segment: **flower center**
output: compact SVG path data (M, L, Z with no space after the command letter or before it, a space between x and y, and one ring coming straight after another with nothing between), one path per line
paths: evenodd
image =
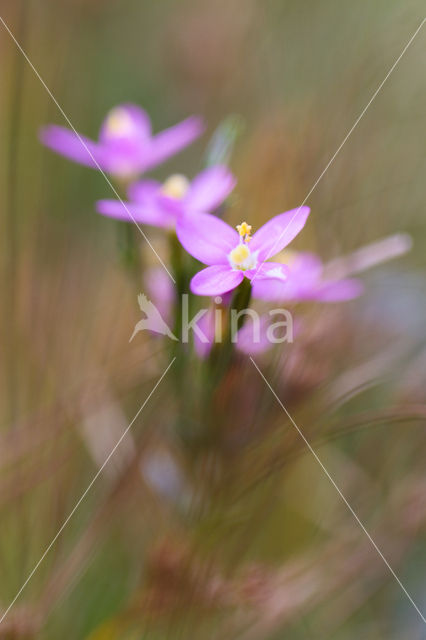
M179 200L183 199L187 193L190 185L189 181L184 175L178 174L174 174L167 179L163 184L161 190L163 194L169 197L174 199Z
M245 262L250 255L250 251L246 244L240 244L230 252L230 259L235 265L240 266Z
M131 135L133 131L134 125L132 119L127 111L122 108L118 107L113 109L112 109L107 117L106 128L107 128L107 132L110 137Z
M251 231L252 227L245 222L243 222L236 227L240 237L240 242L228 255L229 262L233 269L242 270L247 270L255 268L257 261L257 252L253 253L249 249L248 244L251 239Z

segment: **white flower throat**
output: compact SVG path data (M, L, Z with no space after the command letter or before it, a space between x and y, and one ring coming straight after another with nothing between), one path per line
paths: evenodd
M228 255L229 262L232 268L236 270L240 270L244 271L253 269L256 267L257 263L258 252L251 252L248 245L251 239L251 233L252 227L245 222L243 222L236 227L240 237L240 242Z
M186 196L190 186L190 183L186 176L179 174L173 174L164 182L161 188L161 192L165 195L175 200L182 200Z
M106 133L109 139L113 140L125 136L131 136L135 130L135 124L131 116L124 107L116 107L109 112L106 122Z

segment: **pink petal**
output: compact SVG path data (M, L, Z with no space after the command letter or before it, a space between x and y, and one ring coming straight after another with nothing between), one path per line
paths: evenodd
M301 230L304 226L310 211L309 207L302 207L282 213L276 216L270 220L257 231L253 236L250 246L251 251L259 251L259 260L263 261L273 256L287 246Z
M252 288L253 297L264 300L273 301L292 301L313 299L318 287L321 282L322 266L318 258L313 254L299 254L290 267L285 266L287 278L253 277ZM262 270L270 263L266 262L262 266Z
M259 264L257 268L255 269L245 271L245 275L251 280L253 279L253 285L257 279L278 279L281 283L287 280L289 276L290 271L287 265L281 263L271 262L270 261Z
M137 174L145 170L145 162L144 147L139 144L137 140L133 139L118 139L103 146L104 165L105 171L114 176L121 178L132 179Z
M172 127L171 127L152 137L149 148L149 153L146 159L145 168L151 168L161 163L193 142L203 132L204 126L202 120L198 117L193 116Z
M317 288L316 292L313 292L313 299L323 302L334 302L350 300L359 297L363 292L364 288L362 282L357 279L344 279L332 282L324 282Z
M320 258L316 254L305 252L296 253L296 256L289 266L291 278L301 280L305 283L316 283L322 277L323 271L323 264Z
M245 323L238 333L236 346L238 350L248 355L252 355L261 353L272 347L272 344L267 335L267 330L270 324L270 317L264 314L259 317L259 333L257 336L255 329L253 319L249 316Z
M253 279L252 294L254 298L269 301L277 301L300 302L307 301L330 302L335 302L349 300L358 297L363 292L363 285L359 280L353 279L349 279L334 281L323 281L319 280L313 281L307 281L297 278L295 274L291 273L287 281L281 281L277 279Z
M377 241L359 248L349 255L334 259L325 266L325 272L328 277L333 279L338 279L361 272L400 256L401 256L411 249L413 241L411 237L407 234L395 234L381 239Z
M224 166L219 165L207 169L198 174L192 182L188 193L185 199L185 204L189 211L194 212L203 212L207 213L213 211L224 201L235 186L236 180L231 172Z
M129 187L127 193L130 200L134 203L140 204L144 204L151 203L158 193L161 188L161 183L157 181L151 179L147 179L132 183Z
M144 278L147 294L167 324L171 324L172 320L172 314L175 297L175 292L172 280L166 271L163 267L151 267L144 271Z
M169 215L162 209L155 206L155 202L152 206L125 202L123 203L117 200L101 200L96 203L96 209L100 214L117 219L129 222L133 222L146 224L158 227L169 227L174 226L175 220L173 216Z
M49 125L41 129L39 136L42 143L52 150L76 162L92 168L98 168L98 164L102 169L106 169L104 160L105 160L103 148L93 141L83 136L77 134L73 131L63 127L54 125Z
M167 196L162 193L162 184L154 180L142 180L131 185L128 190L128 195L131 201L148 209L156 211L160 215L164 215L168 220L173 218L174 226L177 216L182 215L183 209L183 202Z
M322 263L317 255L305 252L307 253L298 253L288 268L286 265L286 279L285 286L277 281L271 280L263 284L257 284L257 275L253 280L253 295L259 299L270 300L289 300L306 299L306 291L310 297L313 291L317 290L318 285L321 281L323 269ZM263 267L270 263L266 262L261 266Z
M192 278L190 286L192 292L198 295L207 296L214 296L223 294L235 288L240 284L244 277L242 271L233 271L230 266L224 265L214 265L206 268L199 272Z
M286 299L287 283L278 279L272 279L254 278L252 285L252 297L258 299L268 301L277 301Z
M228 253L239 243L239 238L238 233L222 220L212 215L201 213L193 216L189 215L178 220L176 230L179 240L188 253L207 265L228 264Z

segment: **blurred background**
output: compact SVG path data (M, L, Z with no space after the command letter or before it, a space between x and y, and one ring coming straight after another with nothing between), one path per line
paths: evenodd
M178 407L172 380L164 380L0 626L0 638L83 639L92 640L190 638L385 640L426 638L424 623L252 366L241 364L238 376L230 372L223 395L229 406L220 444L214 451L187 446L173 431ZM174 170L192 176L204 165L208 140L221 122L232 113L238 118L239 132L230 164L238 179L227 216L232 223L246 219L256 225L301 203L421 22L425 8L419 0L362 2L327 0L189 0L153 2L130 0L19 0L0 3L0 13L77 130L95 139L106 112L117 103L136 102L149 111L156 132L194 113L204 116L208 131L199 141L152 174L164 180ZM142 288L124 270L117 247L117 223L95 214L96 199L113 197L102 175L49 153L38 141L38 129L49 122L65 125L62 116L4 28L0 24L0 122L1 291L0 500L0 607L4 612L170 361L167 344L144 335L127 343L139 315L135 293ZM426 92L424 78L426 30L424 26L308 200L313 215L294 247L318 252L326 261L393 233L409 232L415 241L410 254L365 274L366 295L341 305L301 305L304 329L293 345L281 346L261 362L269 380L421 610L426 611L425 550L426 222L424 207ZM148 236L167 261L161 235L149 228ZM195 380L187 374L184 393L190 394Z

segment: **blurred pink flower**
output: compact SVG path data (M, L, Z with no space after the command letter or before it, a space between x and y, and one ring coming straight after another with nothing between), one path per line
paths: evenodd
M273 279L266 281L253 281L253 297L267 301L286 301L293 302L306 301L335 302L353 299L361 295L364 289L363 283L359 279L347 277L405 254L411 248L412 242L410 236L403 234L395 234L360 248L347 256L335 259L331 262L324 265L317 255L308 252L290 254L289 269L286 280Z
M149 297L158 310L165 322L170 325L173 319L172 316L173 306L176 296L175 288L167 272L161 267L151 267L145 271L144 276L145 286Z
M324 302L331 302L349 300L355 298L363 292L363 285L359 279L327 279L324 275L324 267L319 257L311 253L298 253L288 266L289 270L285 281L276 278L265 281L253 280L253 297L267 301L290 301L294 302L312 300Z
M186 215L212 212L224 201L235 186L236 181L233 175L226 167L219 165L203 170L190 183L185 176L177 174L170 177L162 184L153 180L145 180L132 184L128 190L129 202L124 205L118 200L104 200L98 201L96 207L98 212L104 215L122 220L129 221L129 211L134 221L159 227L174 228L177 220Z
M239 351L248 355L255 355L261 353L274 346L267 334L268 328L271 322L271 318L267 314L263 314L259 316L258 330L253 325L253 319L249 318L243 326L237 333L235 337L235 348ZM194 332L194 344L195 350L198 356L203 359L208 357L216 338L215 334L216 328L215 308L211 308L198 322L199 329L208 341L202 340L197 332Z
M100 168L104 171L119 178L133 178L139 174L160 164L193 142L204 131L201 118L193 116L155 135L151 134L151 126L149 118L145 111L136 105L123 103L110 111L102 124L98 141L94 141L61 126L49 125L41 129L40 136L41 142L54 151L76 162L92 168Z

